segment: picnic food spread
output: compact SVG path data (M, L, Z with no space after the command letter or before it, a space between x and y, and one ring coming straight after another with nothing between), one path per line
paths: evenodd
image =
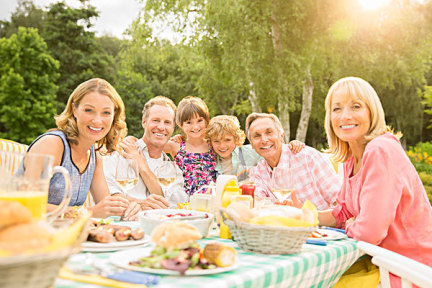
M195 240L201 239L202 235L193 225L180 221L171 221L158 225L153 231L151 237L156 246L152 251L150 255L129 263L131 265L135 266L178 271L183 275L188 269L212 269L218 267L226 267L234 264L236 252L234 248L218 243L210 243L202 250Z
M251 209L246 205L239 202L231 203L227 208L228 213L235 221L251 223L252 224L272 226L279 226L302 227L316 226L318 222L316 207L310 202L307 200L301 209L293 207L279 205L275 206L271 206L259 209Z
M121 225L112 225L107 222L101 221L97 221L93 220L89 229L88 241L103 243L109 243L115 241L125 241L131 239L136 240L141 240L144 236L144 230L140 228L133 230L130 227Z
M28 255L36 253L58 250L70 246L81 232L83 226L87 219L86 217L82 217L72 224L68 226L57 229L45 222L34 220L29 209L18 202L14 201L0 201L0 256L10 256L20 254L24 254Z

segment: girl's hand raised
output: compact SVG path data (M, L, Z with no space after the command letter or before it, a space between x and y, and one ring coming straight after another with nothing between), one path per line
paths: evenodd
M172 136L170 139L170 141L172 141L179 144L186 139L185 138L183 135L179 134L176 135Z
M294 153L296 154L301 151L301 150L305 148L305 143L302 142L297 140L293 140L288 144L288 148Z

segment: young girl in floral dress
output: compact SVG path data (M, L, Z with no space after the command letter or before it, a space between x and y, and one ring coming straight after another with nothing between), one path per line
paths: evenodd
M210 119L208 108L201 98L189 96L182 99L178 105L176 116L176 124L182 129L186 136L186 140L179 143L170 140L165 147L164 152L168 153L173 156L176 163L183 171L184 182L185 188L185 192L190 196L200 189L201 186L210 184L212 182L216 182L216 172L215 168L216 162L216 156L211 146L204 138L206 129Z

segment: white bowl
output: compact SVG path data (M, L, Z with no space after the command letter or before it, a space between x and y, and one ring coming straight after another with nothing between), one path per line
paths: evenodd
M199 216L207 214L209 218L204 218L189 220L181 220L194 226L199 230L204 237L206 237L209 231L211 225L213 221L214 215L210 213L206 212L201 212L192 210L180 209L156 209L152 210L147 210L139 212L138 215L139 222L144 231L147 235L151 235L152 230L158 225L167 221L180 220L181 217L171 217L169 218L165 215L176 214L186 214L184 215L192 214L192 216Z

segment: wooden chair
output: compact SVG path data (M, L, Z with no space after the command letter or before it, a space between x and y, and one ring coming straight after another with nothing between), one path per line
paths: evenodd
M0 157L0 167L8 173L12 175L18 167L20 162L20 157L19 157L12 154L8 155L4 155L4 157ZM28 145L23 144L13 141L5 139L0 139L0 151L23 153L27 152ZM92 197L91 193L88 193L87 199L83 206L88 207L95 205L94 201Z
M430 267L414 260L386 249L363 241L359 241L358 244L359 249L372 256L372 263L378 266L380 271L381 287L386 288L391 288L390 283L389 272L400 277L401 277L401 287L404 288L413 287L412 284L425 288L429 288L432 287L432 267Z

